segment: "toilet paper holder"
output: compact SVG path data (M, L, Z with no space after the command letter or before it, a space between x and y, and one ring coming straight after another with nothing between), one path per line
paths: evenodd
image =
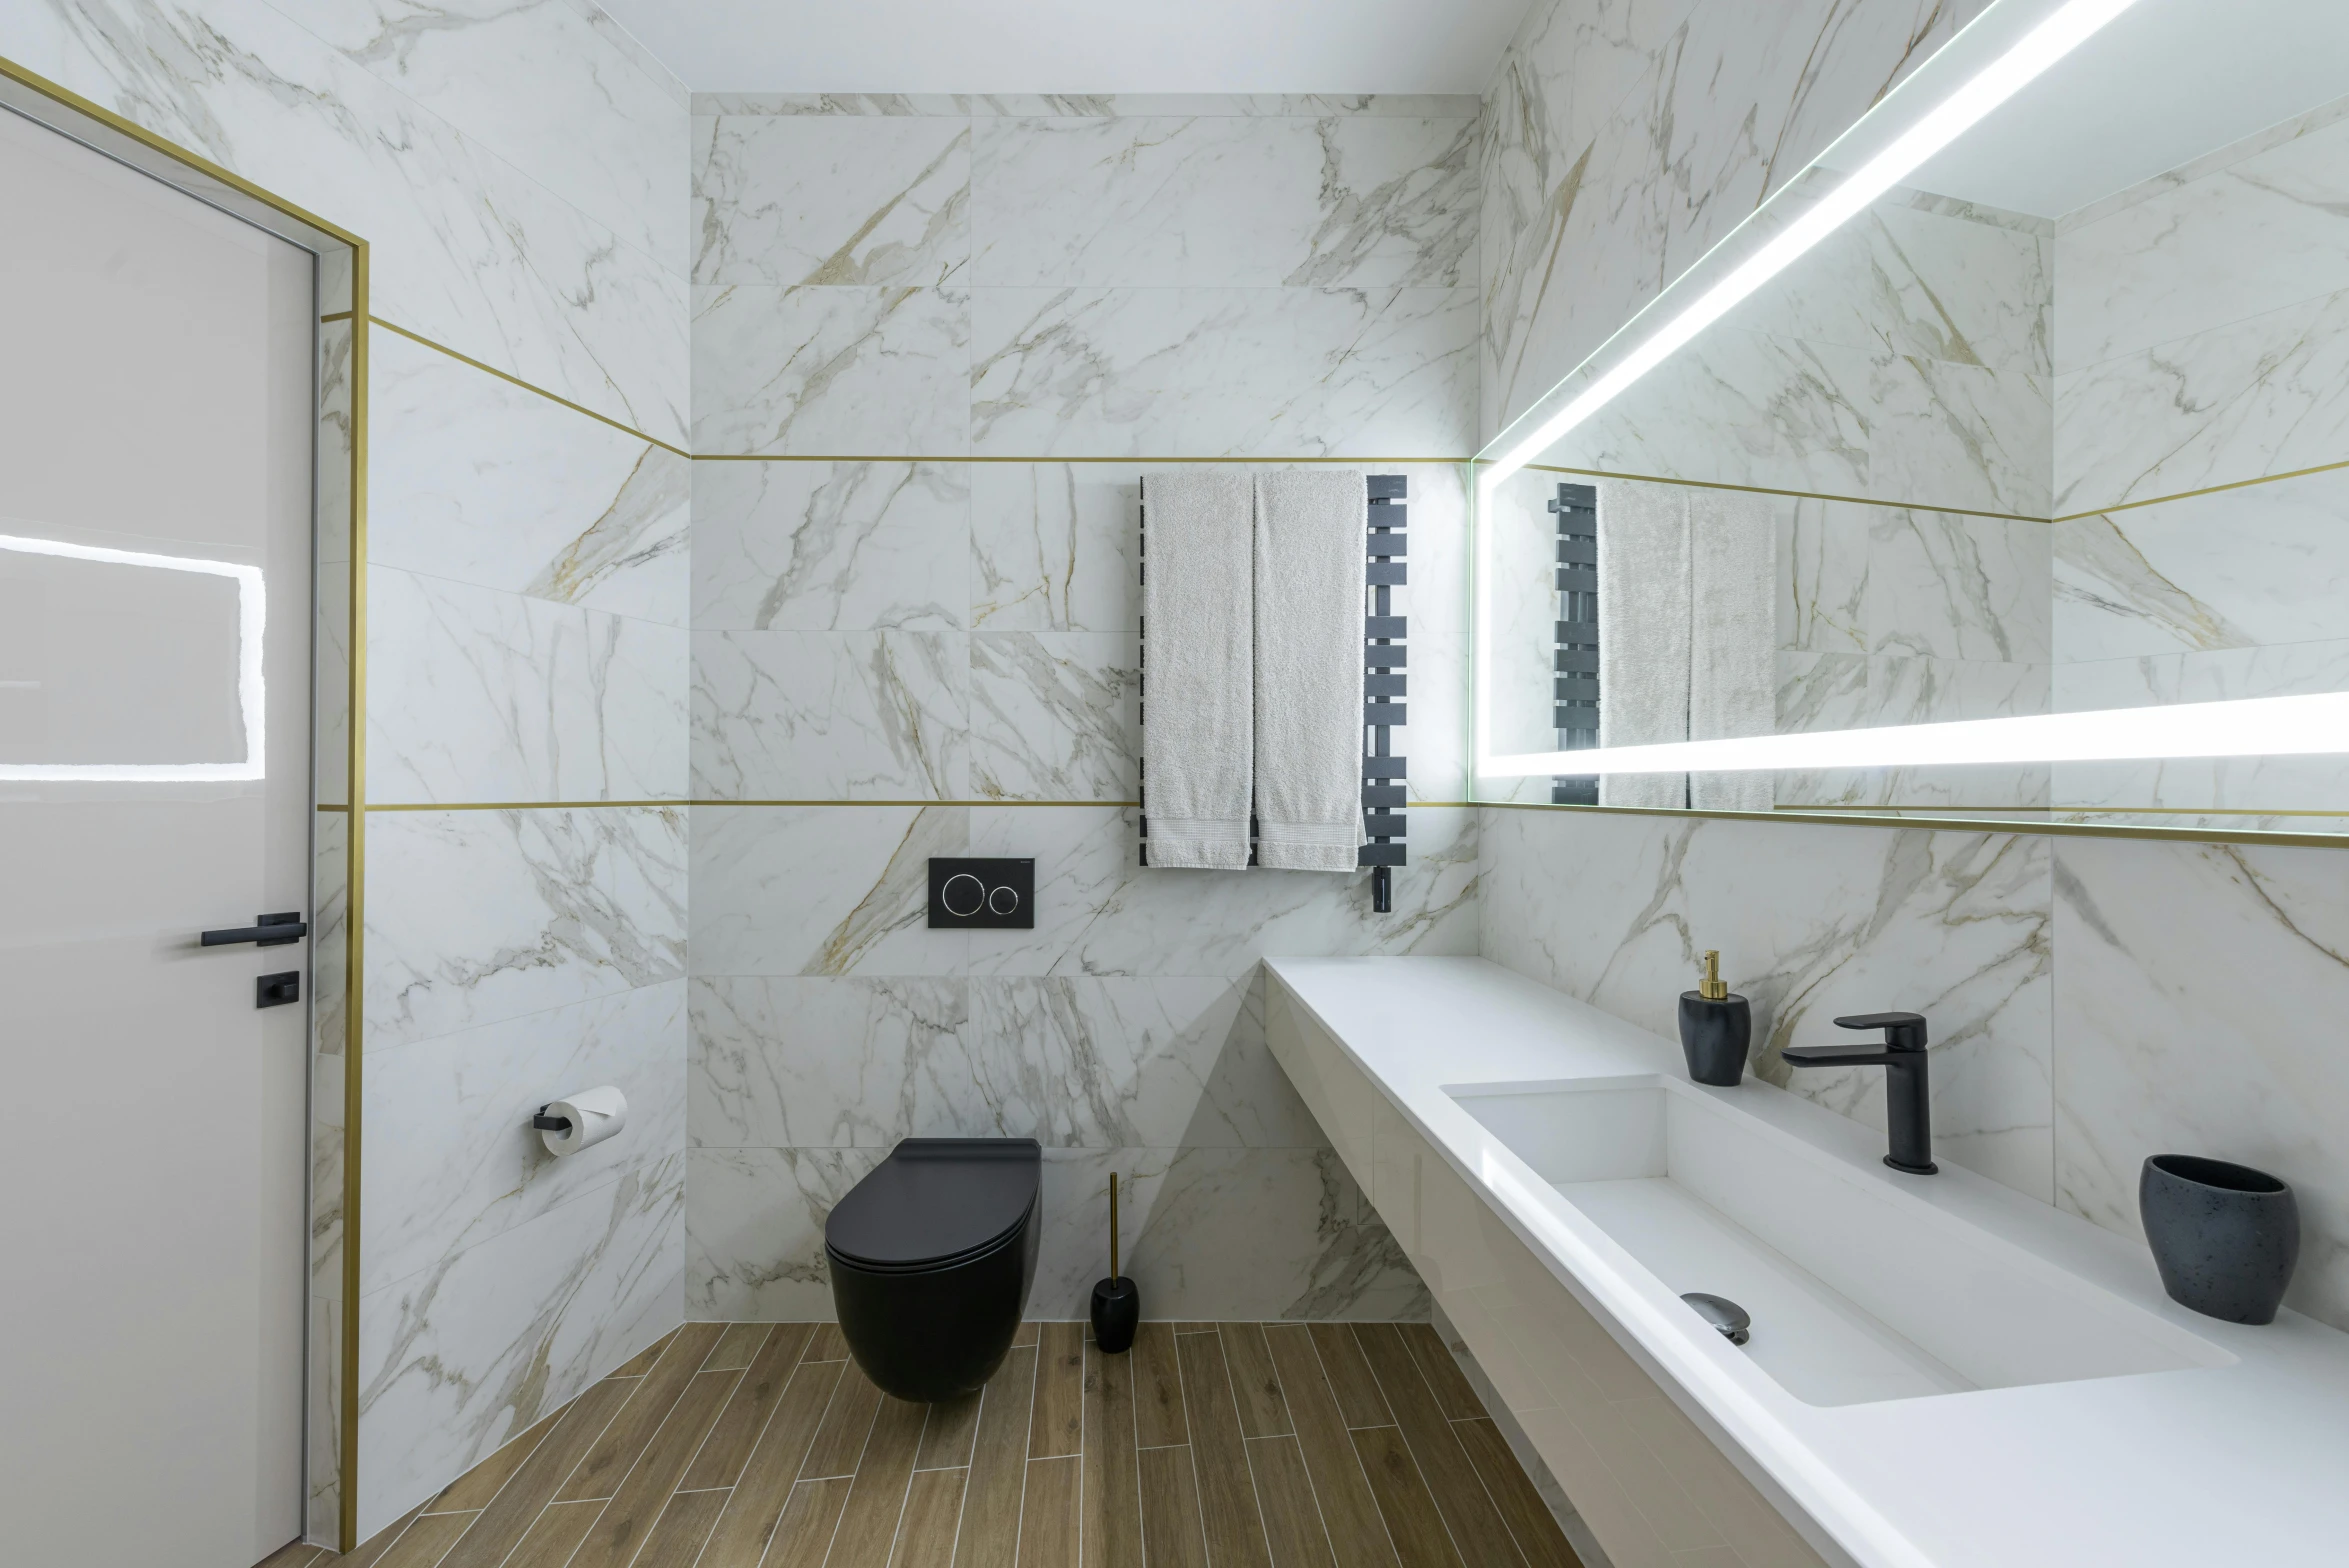
M572 1125L568 1118L546 1114L550 1110L550 1105L542 1105L532 1117L531 1125L534 1130L568 1133Z
M608 1084L555 1098L539 1105L530 1118L530 1126L549 1154L559 1156L573 1154L601 1143L619 1133L626 1124L628 1108L625 1095L618 1087Z

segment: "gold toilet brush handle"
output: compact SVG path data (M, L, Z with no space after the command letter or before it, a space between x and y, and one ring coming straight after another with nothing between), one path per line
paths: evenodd
M1118 1180L1115 1173L1110 1174L1110 1229L1111 1279L1113 1283L1121 1277L1119 1273L1119 1227L1118 1204Z

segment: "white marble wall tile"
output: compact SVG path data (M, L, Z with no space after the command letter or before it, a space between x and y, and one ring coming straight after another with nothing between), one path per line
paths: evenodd
M1139 628L1138 466L1101 463L1065 464L986 463L971 467L970 625L988 631L1135 631Z
M625 36L580 0L435 0L431 5L414 0L271 0L358 64L457 127L596 220L672 274L685 273L684 174L678 162L686 143L688 115L676 78L639 51L622 47Z
M2349 473L2333 471L2054 524L2055 652L2067 662L2349 637Z
M964 627L970 590L973 469L965 464L789 461L693 464L693 616L699 629L800 631L952 630Z
M1768 11L1688 0L1608 0L1534 8L1486 94L1485 196L1480 227L1484 257L1483 431L1496 431L1528 406L1975 15L1988 0L1809 0Z
M2052 657L2052 529L2046 523L1891 508L1871 508L1867 546L1867 638L1870 652L1941 659L2044 664Z
M2302 132L2216 168L2157 177L2094 221L2065 224L2054 250L2061 290L2058 318L2059 369L2072 371L2349 289L2349 177L2343 174L2349 131L2336 106L2301 118Z
M694 448L712 454L953 457L969 450L972 299L963 290L907 287L785 287L741 284L695 288L693 318Z
M895 632L705 631L693 635L692 780L696 798L819 801L961 799L969 794L969 636L959 633Z
M901 1138L930 1136L1033 1137L1048 1147L1320 1147L1326 1142L1269 1055L1252 982L1209 978L1089 978L981 980L726 977L695 980L691 1114L695 1146L852 1147L888 1149Z
M1869 612L1870 518L1876 509L1807 497L1786 497L1774 503L1779 570L1778 645L1781 651L1857 655L1871 647Z
M443 1257L510 1231L630 1172L648 1173L684 1146L686 1131L686 982L681 978L581 1003L368 1053L365 1074L367 1148L362 1292L371 1293L432 1267ZM548 1099L607 1083L627 1095L628 1121L620 1134L593 1148L560 1159L548 1153L528 1119Z
M1790 1069L1777 1056L1778 1047L1849 1039L1830 1019L1848 1013L1902 1008L1927 1015L1932 1039L1935 1140L1941 1155L2046 1201L2051 1193L2050 1023L2054 986L2047 837L1679 819L1628 819L1567 811L1488 809L1483 814L1482 954L1669 1038L1677 1038L1676 1005L1704 949L1719 948L1730 985L1755 1005L1755 1074L1876 1127L1884 1126L1882 1075L1863 1069Z
M497 1238L439 1259L430 1269L361 1299L360 1419L358 1535L365 1539L678 1324L684 1316L684 1155L675 1152L646 1171L629 1173Z
M436 1036L676 978L684 973L686 925L686 811L682 807L378 812L369 817L365 1019L370 1049Z
M987 118L976 121L972 163L973 281L984 286L1210 287L1459 285L1473 282L1475 120L1417 120L1386 116L1337 116L1323 119L1250 117Z
M823 1227L832 1207L886 1156L882 1149L694 1148L687 1155L686 1275L685 1312L688 1319L727 1321L829 1321L835 1318L824 1254Z
M2349 999L2349 903L2342 898L2338 851L2066 838L2056 851L2055 936L2064 969L2056 1013L2057 1203L2127 1237L2142 1235L2135 1199L2141 1162L2154 1153L2179 1152L2223 1158L2273 1172L2293 1185L2303 1217L2303 1250L2288 1305L2349 1330L2349 1163L2338 1131L2349 1111L2349 1063L2316 1020L2338 1017Z
M970 933L926 929L927 862L930 857L970 854L969 807L693 807L692 964L697 975L953 975L963 973Z
M693 122L694 283L698 284L926 286L965 282L970 259L971 131L968 121L924 116L699 115Z
M617 239L612 231L260 1L19 0L7 20L11 58L292 201L362 234L373 243L372 312L658 438L682 445L687 397L687 303L684 276Z
M977 975L1248 975L1263 956L1350 953L1458 955L1475 951L1477 888L1474 811L1420 806L1409 811L1410 864L1395 871L1393 912L1381 916L1371 911L1368 873L1350 876L1254 869L1238 873L1206 873L1140 867L1135 812L1115 807L973 807L969 853L1035 858L1038 922L1035 930L970 932L970 973Z
M685 791L689 635L686 630L376 566L369 580L368 797L372 803L483 802L680 799Z
M1414 614L1413 635L1409 640L1406 726L1392 732L1391 749L1408 760L1408 798L1418 803L1457 804L1469 798L1471 640L1463 633L1418 634L1418 619ZM1542 750L1555 746L1554 731Z
M684 458L395 334L379 332L372 340L368 544L371 563L682 628L688 616L687 548L692 464Z
M1140 1283L1152 1318L1232 1319L1309 1318L1413 1319L1426 1316L1427 1296L1419 1280L1334 1153L1326 1149L1123 1149L1046 1150L1042 1199L1045 1226L1028 1315L1054 1319L1083 1318L1092 1283L1107 1274L1107 1179L1118 1174L1128 1273ZM693 1150L688 1223L692 1273L686 1311L694 1317L789 1320L833 1317L822 1230L831 1206L882 1158L881 1150L745 1148Z
M969 397L973 452L1011 456L1466 456L1473 431L1473 289L1079 289L987 288L973 295Z
M969 779L972 798L1072 802L1134 800L1138 789L1140 651L1136 638L1126 633L978 632L969 638Z
M2042 220L1986 221L1916 207L1911 196L1895 192L1848 222L1730 313L1723 323L1732 329L1975 365L2045 378L2050 374L2053 308L2053 225Z
M2048 382L2031 374L1822 342L1775 338L1715 327L1646 376L1636 387L1545 453L1542 461L1627 475L1735 484L1873 500L1885 504L2047 516L2051 466Z
M932 116L968 118L973 100L967 95L933 94L878 94L695 92L690 96L691 111L696 117L770 115L877 117L888 116Z
M2051 709L2051 668L2044 664L2007 664L1906 656L1866 656L1843 652L1778 654L1778 730L1793 733L2040 714ZM1858 806L2043 808L2050 803L2050 770L2046 764L1987 764L1942 767L1788 770L1775 774L1775 799L1780 806Z
M2343 291L2066 373L2055 379L2055 502L2058 515L2070 515L2339 462L2349 445L2349 291Z

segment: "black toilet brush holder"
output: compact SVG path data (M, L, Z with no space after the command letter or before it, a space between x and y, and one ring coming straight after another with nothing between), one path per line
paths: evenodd
M1110 1277L1098 1281L1093 1288L1090 1305L1090 1319L1096 1344L1103 1354L1119 1354L1128 1351L1134 1339L1140 1316L1139 1292L1134 1282L1119 1275L1118 1194L1115 1173L1110 1176Z
M2139 1193L2141 1220L2167 1295L2193 1310L2228 1322L2261 1325L2273 1322L2294 1272L2300 1247L2300 1220L2291 1186L2267 1173L2220 1160L2167 1153L2148 1158L2141 1170Z

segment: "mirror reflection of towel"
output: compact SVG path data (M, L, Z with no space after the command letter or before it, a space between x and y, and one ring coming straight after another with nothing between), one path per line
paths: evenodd
M1776 526L1769 498L1760 494L1648 482L1607 480L1598 485L1602 747L1765 735L1775 730ZM1768 811L1775 796L1768 771L1714 773L1607 775L1600 780L1603 805Z

